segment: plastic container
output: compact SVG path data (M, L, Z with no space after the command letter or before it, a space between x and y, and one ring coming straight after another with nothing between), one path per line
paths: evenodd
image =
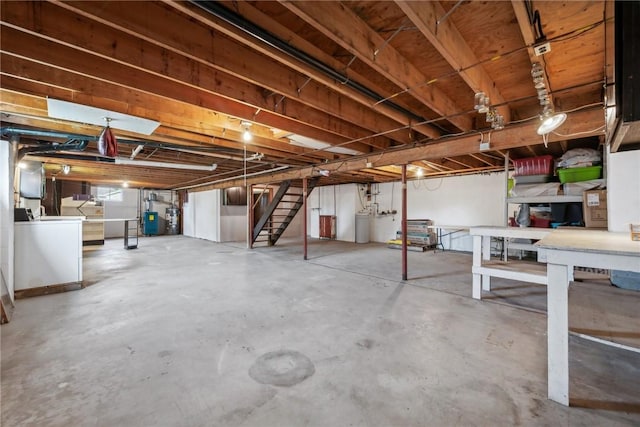
M520 159L513 159L514 169L514 175L517 176L540 175L552 175L554 163L552 155L544 155L535 157Z
M559 178L561 183L566 183L586 181L600 178L602 169L602 166L589 166L591 167L573 168L561 168L557 170Z
M531 225L532 227L541 228L550 228L551 224L551 220L549 219L536 217L532 216L531 219Z

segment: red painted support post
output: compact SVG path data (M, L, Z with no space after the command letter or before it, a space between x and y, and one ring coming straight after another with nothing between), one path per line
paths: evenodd
M308 245L307 238L307 208L308 184L306 176L303 180L303 238L303 244L304 260L307 260Z
M254 210L253 189L253 185L249 183L247 190L247 204L248 210L247 214L248 222L248 248L251 249L253 248L253 239L254 217Z
M408 277L407 270L407 166L405 163L402 167L402 215L401 222L402 244L402 280L406 281Z

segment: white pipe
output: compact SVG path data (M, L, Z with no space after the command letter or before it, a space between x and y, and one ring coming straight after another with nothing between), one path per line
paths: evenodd
M139 152L143 150L144 146L141 144L140 144L133 150L131 156L130 155L130 160L132 160L136 157Z
M291 167L289 166L281 166L267 170L246 174L241 175L205 183L188 186L178 187L172 190L182 190L195 188L210 185L228 181L238 179L269 173L278 171Z
M138 160L133 160L119 157L115 159L115 164L127 165L134 166L139 166L158 167L180 169L194 170L209 171L213 171L217 168L217 164L207 165L196 165L177 163L168 163L152 161Z

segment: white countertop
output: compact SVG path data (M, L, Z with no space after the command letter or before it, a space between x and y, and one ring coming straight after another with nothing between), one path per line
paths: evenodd
M632 241L628 232L611 232L604 230L579 230L559 229L550 233L536 244L536 246L546 249L566 250L580 252L588 252L617 255L628 255L640 257L640 241Z
M552 229L547 228L525 227L490 226L475 226L470 228L470 235L517 238L536 239L541 239L551 233Z

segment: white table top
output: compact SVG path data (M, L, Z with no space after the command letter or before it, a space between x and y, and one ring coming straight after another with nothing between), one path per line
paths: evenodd
M489 226L475 226L470 228L470 234L472 235L515 238L534 239L541 239L551 233L553 229L546 228L524 227Z
M107 218L109 219L101 218L103 219L95 218L89 218L91 219L86 219L83 221L90 222L116 222L131 221L135 221L139 218Z
M431 225L426 227L429 229L448 229L465 230L469 230L470 226L447 225L446 225Z
M611 232L604 230L574 230L563 229L559 230L555 230L535 244L540 248L572 251L581 252L590 252L617 255L628 255L640 257L640 242L631 240L630 233L626 232Z

